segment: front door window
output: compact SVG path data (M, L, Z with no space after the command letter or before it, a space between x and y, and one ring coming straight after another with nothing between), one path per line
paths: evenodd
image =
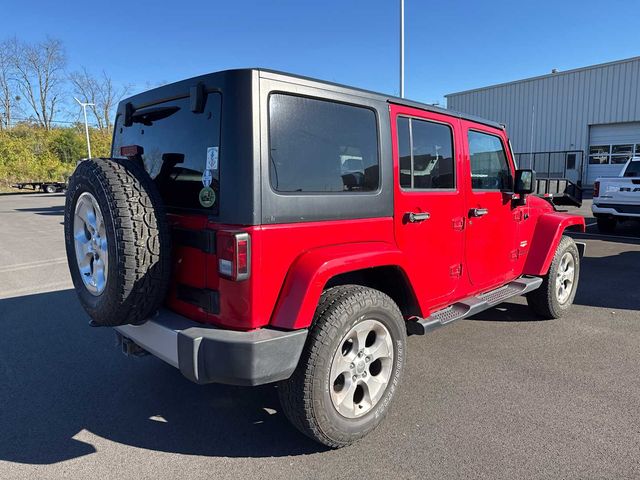
M498 137L484 133L475 131L469 131L468 137L471 168L472 190L503 190L509 187L511 175L505 152L501 141Z

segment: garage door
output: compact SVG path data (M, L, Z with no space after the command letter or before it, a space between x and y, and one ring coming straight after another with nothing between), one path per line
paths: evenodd
M628 159L634 155L640 156L640 122L599 125L590 125L590 141L587 180L587 184L591 185L596 178L603 176L617 176Z

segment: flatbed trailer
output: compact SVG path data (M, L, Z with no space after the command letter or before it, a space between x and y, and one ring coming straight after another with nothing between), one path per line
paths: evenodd
M536 183L536 190L533 194L549 201L555 205L562 206L572 206L579 207L582 205L583 193L582 187L566 178L537 178Z
M67 188L67 184L64 182L20 182L11 185L12 187L20 190L24 190L24 189L36 191L37 190L48 193L55 193L65 191Z

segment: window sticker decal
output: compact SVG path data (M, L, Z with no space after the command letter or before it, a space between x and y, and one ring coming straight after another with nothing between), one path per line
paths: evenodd
M214 190L210 187L206 186L200 191L199 196L199 201L202 206L206 208L209 208L215 204L216 199L216 195Z
M213 172L218 169L218 147L207 147L206 161L205 168L202 174L202 183L205 188L210 187L213 179Z
M219 149L218 145L213 147L208 147L207 152L206 169L213 170L218 170L218 161Z
M211 184L213 179L212 172L211 170L205 169L203 172L202 177L202 181L203 187L210 187Z

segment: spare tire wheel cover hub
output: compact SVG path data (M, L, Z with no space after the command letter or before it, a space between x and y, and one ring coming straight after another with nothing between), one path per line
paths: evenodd
M75 207L73 226L74 241L77 265L83 282L88 291L95 296L99 295L105 290L108 276L108 245L104 220L99 206L94 196L88 192L84 192L78 197Z

